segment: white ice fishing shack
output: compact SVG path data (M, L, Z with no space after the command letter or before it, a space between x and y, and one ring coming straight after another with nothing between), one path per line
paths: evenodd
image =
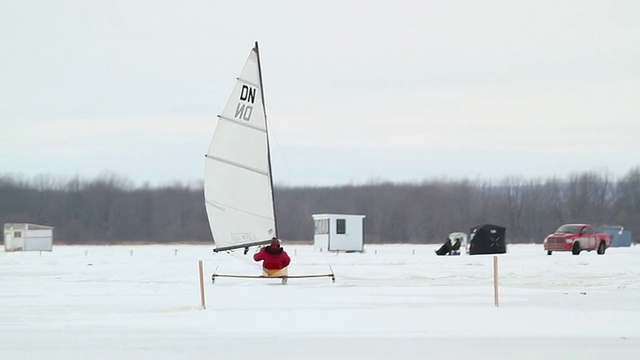
M24 223L8 223L4 225L4 243L6 252L17 251L52 251L53 239L53 227L48 226Z
M326 214L314 214L313 217L315 226L314 241L314 251L326 251L364 252L364 221L365 215Z

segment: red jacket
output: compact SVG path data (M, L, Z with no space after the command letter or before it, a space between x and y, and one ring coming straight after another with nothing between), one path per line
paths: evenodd
M270 245L263 248L257 253L255 253L253 257L255 261L259 261L263 260L263 268L270 270L278 270L282 269L286 267L290 264L290 258L287 254L282 247L273 247Z

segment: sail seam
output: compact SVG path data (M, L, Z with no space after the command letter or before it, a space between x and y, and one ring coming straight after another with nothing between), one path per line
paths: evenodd
M229 208L234 210L248 214L267 220L273 220L272 218L265 216L264 216L251 212L234 207L224 204L218 202L214 202L207 199L206 203L221 210L225 210L225 208Z
M214 160L233 166L239 168L256 173L266 176L269 176L268 172L261 170L257 168L251 167L244 165L218 157L207 154L204 157Z
M235 120L235 119L223 116L219 116L220 120L225 120L238 125L244 126L248 128L262 132L265 132L265 129L261 128L262 127L255 126L248 122L242 122Z
M237 78L237 80L244 83L252 86L258 88L259 86L259 85L254 83L241 78Z

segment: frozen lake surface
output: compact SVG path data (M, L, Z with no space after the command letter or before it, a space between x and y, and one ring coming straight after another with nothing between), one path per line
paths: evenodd
M258 275L261 268L250 260L250 254L212 254L213 246L185 245L116 246L54 246L54 252L0 252L0 359L386 359L640 359L640 246L609 249L604 256L585 252L576 257L567 252L547 256L540 245L511 245L507 254L499 255L499 307L494 306L493 279L493 256L435 256L436 245L367 245L365 253L316 253L311 245L285 245L292 259L289 275L328 273L330 265L337 276L334 284L329 278L291 279L285 287L275 279L218 278L211 284L211 273ZM204 262L206 309L200 307L198 259Z

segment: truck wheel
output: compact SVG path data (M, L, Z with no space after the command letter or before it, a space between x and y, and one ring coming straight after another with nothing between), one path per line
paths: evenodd
M580 253L580 245L578 241L574 242L572 249L572 254L575 255L579 255Z
M547 255L552 255L552 251L550 250L548 250L547 253Z
M599 245L597 250L597 254L601 255L605 254L606 249L606 245L604 241L601 241Z

